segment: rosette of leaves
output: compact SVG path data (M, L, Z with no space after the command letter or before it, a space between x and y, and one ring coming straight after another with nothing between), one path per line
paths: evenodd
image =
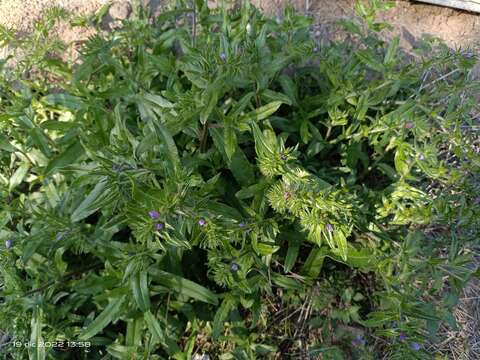
M266 17L244 0L239 8L209 8L205 1L197 0L165 12L152 21L140 8L119 29L107 34L98 33L83 45L76 63L52 60L52 52L35 52L37 58L12 70L3 65L1 83L1 222L2 251L0 328L14 338L26 341L90 341L87 356L82 348L6 348L15 358L71 358L73 353L90 359L113 358L187 359L203 350L229 358L251 358L294 352L292 341L287 348L278 341L280 328L273 315L280 306L285 310L283 335L300 341L305 351L358 355L358 345L369 344L363 338L352 351L349 337L326 331L347 324L384 337L391 356L419 356L423 350L395 340L400 331L418 344L433 336L442 320L454 326L450 311L462 287L474 273L468 248L478 234L478 140L469 120L477 105L470 96L478 85L467 78L474 61L426 41L415 62L406 62L396 39L387 44L374 32L385 26L375 22L366 6L357 8L368 24L343 23L355 41L318 45L309 37L310 20L288 8L279 22ZM14 36L4 31L2 41L32 49L32 42L13 43ZM326 340L321 343L315 335L320 327ZM39 23L38 29L45 37L47 25ZM320 313L328 320L317 327ZM445 278L451 291L444 294ZM303 325L289 332L293 323Z

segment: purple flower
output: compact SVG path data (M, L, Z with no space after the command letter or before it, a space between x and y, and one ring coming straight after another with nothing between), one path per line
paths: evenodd
M476 205L480 205L480 195L478 198L477 196L474 200L474 204Z
M367 343L366 342L364 338L360 335L357 335L356 338L351 341L351 343L354 347L363 346Z
M202 218L198 220L198 221L199 226L203 226L202 227L206 224L206 220Z
M313 50L314 53L317 53L319 51L318 47L314 47Z
M246 223L242 221L242 222L239 223L239 227L242 228L246 227Z
M419 351L421 349L421 345L420 344L416 342L412 342L410 345L410 348L415 351Z
M153 211L149 211L148 214L149 215L151 219L158 219L160 215L158 211L152 210Z
M5 241L5 246L8 250L9 249L13 246L13 241L10 239L9 239Z
M408 122L405 123L405 128L408 129L412 129L414 126L413 122L408 121Z
M230 271L232 272L236 272L238 271L240 267L237 263L233 262L232 262L230 267Z
M227 58L225 53L221 53L220 55L220 59L223 61L227 60L225 59Z
M400 333L399 336L399 341L403 341L402 342L406 340L407 338L406 334L404 333Z
M328 223L326 226L327 231L332 232L333 230L334 229L332 224Z
M422 153L419 157L419 160L422 161L426 158L425 157Z
M158 231L162 230L164 228L164 224L161 222L155 224L155 229Z

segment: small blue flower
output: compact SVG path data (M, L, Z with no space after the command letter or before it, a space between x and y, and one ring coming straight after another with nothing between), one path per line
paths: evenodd
M351 344L355 347L364 346L366 343L365 339L360 335L357 335L351 342Z
M55 241L60 241L63 237L64 234L61 232L59 233L57 233L55 239L57 240Z
M422 153L419 157L419 160L422 161L426 158L425 157Z
M402 342L406 340L407 338L406 334L404 333L400 333L399 336L399 341L403 341Z
M13 247L13 241L10 239L9 239L5 241L5 246L8 250L9 249Z
M239 227L241 228L245 228L246 227L246 223L242 221L242 222L239 223Z
M232 272L236 272L238 271L240 267L237 263L233 262L232 262L230 267L230 271Z
M327 231L332 232L333 230L334 229L332 224L328 223L327 225L326 223L326 227Z
M164 228L164 224L161 222L155 224L155 229L158 231L162 230Z
M317 53L319 51L318 47L314 47L313 50L314 53Z
M202 218L198 220L198 221L199 226L203 226L202 227L206 224L206 220Z
M415 351L419 351L421 349L421 345L420 344L416 342L412 342L410 345L410 348Z
M160 215L158 211L152 210L153 211L149 211L148 214L149 215L151 219L158 219Z
M225 61L227 57L225 53L221 53L220 56L221 60L224 61Z

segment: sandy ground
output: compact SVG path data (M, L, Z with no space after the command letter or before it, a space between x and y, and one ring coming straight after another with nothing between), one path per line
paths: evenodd
M409 48L418 38L425 34L437 36L452 48L470 48L476 51L480 50L480 15L452 9L401 0L396 0L396 7L382 14L382 18L393 25L393 29L386 36L400 35L402 46ZM480 360L480 284L477 280L467 288L454 315L461 326L459 331L443 328L443 340L430 351L435 349L447 354L449 358L467 360ZM27 35L32 29L35 22L47 8L55 5L63 7L76 15L91 14L110 0L0 0L0 24L17 30L20 34ZM340 19L349 19L354 17L354 0L252 0L256 5L270 15L280 16L285 5L292 5L297 9L314 17L316 21L316 35L322 38L334 38L336 33L336 21ZM72 28L66 23L61 23L55 31L67 45L87 39L94 31L87 29ZM116 0L113 4L103 25L107 29L118 20L128 16L131 8L128 0ZM166 0L140 0L145 4L149 5L154 13ZM0 57L4 56L7 50L0 50ZM480 73L480 64L476 74Z
M403 45L407 46L423 34L428 34L437 36L446 42L452 48L480 47L480 16L470 13L442 7L402 0L396 0L396 7L383 14L382 17L394 26L392 33L401 35ZM110 0L0 0L0 24L16 29L27 34L32 28L34 21L39 18L44 10L53 5L62 6L77 15L91 13ZM296 9L314 16L324 37L331 37L335 32L335 22L340 19L350 18L354 17L354 6L355 0L252 0L257 6L272 15L281 15L282 9L287 5L293 5ZM71 30L64 23L58 30L62 37L67 43L88 37L88 31ZM111 18L117 17L121 18L128 14L128 0L116 0L110 12ZM155 9L166 0L140 0Z

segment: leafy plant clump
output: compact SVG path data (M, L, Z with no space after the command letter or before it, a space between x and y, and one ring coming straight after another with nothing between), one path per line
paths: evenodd
M475 274L471 246L478 237L479 205L479 143L474 121L478 85L467 76L476 59L450 50L432 40L423 42L414 60L407 60L396 39L387 43L377 34L385 25L374 21L374 7L357 6L366 23L344 22L351 41L318 44L309 36L310 20L288 8L281 19L268 19L244 0L238 9L209 9L205 1L197 0L194 7L176 8L151 21L141 8L118 29L108 34L98 33L81 47L79 59L73 63L56 56L62 46L49 35L56 18L68 16L56 9L37 25L34 37L23 39L2 28L2 42L19 50L14 69L4 60L1 71L0 160L1 313L2 349L10 359L63 359L189 359L202 354L221 359L283 358L374 359L384 356L393 359L431 358L426 343L434 341L440 323L456 326L451 312L465 283Z

